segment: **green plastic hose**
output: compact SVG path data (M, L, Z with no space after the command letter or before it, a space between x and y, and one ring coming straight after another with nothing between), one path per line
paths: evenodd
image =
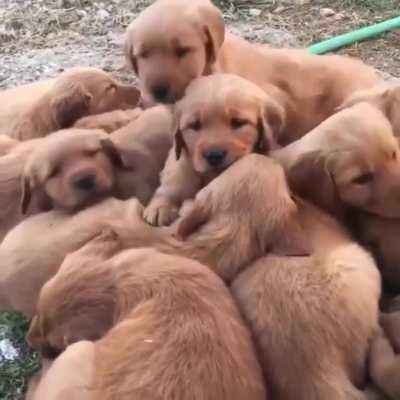
M312 45L307 49L314 54L323 54L340 48L351 44L360 41L370 38L388 31L396 29L400 29L400 16L391 19L344 34Z

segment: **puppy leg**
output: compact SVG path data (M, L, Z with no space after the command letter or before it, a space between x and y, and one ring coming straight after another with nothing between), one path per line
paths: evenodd
M400 355L396 355L388 339L383 334L379 334L374 339L371 345L369 363L370 374L373 381L384 393L388 395L390 399L396 400L400 398Z
M177 219L180 206L184 200L192 198L202 186L201 178L194 170L189 160L185 154L182 154L178 161L175 157L175 151L173 148L169 154L164 169L161 174L161 182L160 186L156 191L150 203L144 211L143 217L150 225L161 226L169 225Z

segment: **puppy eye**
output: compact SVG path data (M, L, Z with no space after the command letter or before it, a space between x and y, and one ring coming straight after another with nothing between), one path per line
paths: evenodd
M56 168L53 168L48 176L48 178L52 178L58 175L60 171L60 168L58 167L54 167Z
M237 118L232 118L230 122L233 129L239 129L245 125L249 122L243 119Z
M89 157L94 157L99 151L99 149L94 150L92 149L90 150L85 150L84 152L84 156Z
M175 53L178 58L182 58L187 55L190 51L191 49L187 47L180 47L182 48L177 48L175 51Z
M397 152L395 151L393 151L392 155L392 159L395 160L397 159Z
M145 59L149 57L149 51L145 50L143 50L138 54L138 58L139 57L143 59Z
M193 122L189 124L187 128L195 131L199 131L202 127L201 121L200 120L197 120L193 121Z
M352 183L356 184L360 184L360 185L368 183L372 181L374 177L374 174L371 172L360 175L352 180Z

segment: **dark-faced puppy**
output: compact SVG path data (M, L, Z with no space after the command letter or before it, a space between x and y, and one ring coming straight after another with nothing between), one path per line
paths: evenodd
M148 222L155 225L168 225L176 218L178 208L185 199L192 198L199 189L233 163L244 156L253 152L267 154L274 144L284 123L284 111L275 101L254 84L235 75L223 74L215 74L210 76L200 78L192 82L188 88L185 96L176 106L176 127L174 151L170 153L161 177L161 183L144 215Z
M48 200L49 208L59 208L73 211L93 203L110 194L114 188L115 180L114 163L122 164L117 152L110 150L108 135L104 131L98 130L70 129L57 132L44 140L32 153L27 160L24 173L23 182L22 207L23 214L27 211L32 195L36 193Z
M10 112L8 124L2 124L2 133L20 140L26 140L45 136L57 130L68 128L73 125L75 121L84 116L103 113L114 110L134 108L138 102L140 94L136 87L120 84L108 74L100 69L86 67L88 68L73 68L66 71L52 82L40 97L36 97L14 116Z
M266 400L264 382L251 339L233 300L223 282L205 266L195 261L176 256L166 255L149 248L120 251L118 240L112 232L106 232L66 258L59 271L42 289L38 305L38 314L34 319L28 335L28 341L33 347L46 353L50 350L63 351L69 344L84 340L94 340L94 356L90 362L92 374L81 388L83 398L85 386L92 388L92 398L100 400L126 400L134 398L145 400L163 399L168 400L206 399L231 400ZM75 373L67 373L62 383L67 394L76 381Z

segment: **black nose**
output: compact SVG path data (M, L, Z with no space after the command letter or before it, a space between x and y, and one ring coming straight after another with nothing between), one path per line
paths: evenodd
M155 86L152 89L153 96L155 100L160 102L164 102L167 100L170 90L170 88L168 84L159 84Z
M204 151L203 156L207 161L210 166L215 167L221 166L222 162L223 163L227 153L226 150L218 149L212 149L214 150Z
M75 188L79 190L86 191L91 191L95 189L96 187L96 177L93 175L88 175L77 178L73 183Z

